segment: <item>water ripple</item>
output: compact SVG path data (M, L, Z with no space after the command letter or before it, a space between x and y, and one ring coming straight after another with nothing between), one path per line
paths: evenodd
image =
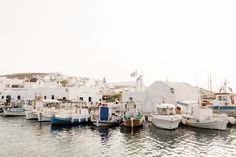
M23 118L8 117L10 118L0 117L0 144L1 142L0 157L6 157L10 156L19 157L49 157L63 157L67 156L74 157L81 156L85 157L96 156L108 157L113 156L149 157L158 156L212 156L217 157L232 156L236 156L235 145L236 147L236 127L229 128L227 131L222 131L199 129L183 126L173 131L159 129L148 123L144 127L133 129L123 127L109 128L98 128L87 125L72 127L53 127L48 123L39 123L35 121L28 121Z

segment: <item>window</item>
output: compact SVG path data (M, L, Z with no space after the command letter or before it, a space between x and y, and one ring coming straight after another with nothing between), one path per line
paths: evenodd
M80 97L79 100L82 101L83 101L83 97Z
M132 101L133 100L132 97L129 97L129 100Z
M221 101L222 101L222 97L220 96L218 96L218 100Z
M11 95L7 95L6 98L6 102L9 103L11 102Z
M4 99L4 96L2 96L2 99Z
M44 96L44 99L47 99L47 96Z
M51 99L54 100L55 99L54 95L51 95Z
M17 97L17 100L21 100L21 96L19 94Z
M90 98L89 96L88 101L91 102L92 100L91 96Z
M63 97L63 100L66 100L66 97Z
M223 101L227 102L228 98L227 100L227 96L223 96Z

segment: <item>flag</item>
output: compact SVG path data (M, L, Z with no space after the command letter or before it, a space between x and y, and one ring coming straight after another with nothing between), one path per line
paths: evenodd
M130 77L137 77L137 69L136 71L130 74Z
M137 79L136 81L142 81L143 78L141 74Z

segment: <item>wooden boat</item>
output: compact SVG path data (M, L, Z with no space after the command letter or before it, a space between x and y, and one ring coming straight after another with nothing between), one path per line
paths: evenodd
M145 117L140 113L142 112L138 112L137 109L137 104L136 106L135 102L128 102L125 107L126 111L126 112L123 118L123 122L122 125L128 127L138 127L142 126L144 121L145 121Z
M123 121L123 125L127 127L138 127L143 125L144 119L145 118L139 118L141 119L137 118L131 118L127 119L124 119Z

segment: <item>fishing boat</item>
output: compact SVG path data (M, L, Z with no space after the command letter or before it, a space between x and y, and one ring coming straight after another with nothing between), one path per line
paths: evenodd
M25 109L22 107L7 107L3 108L3 116L25 116Z
M189 126L200 128L211 129L222 130L226 130L227 128L228 120L228 116L213 116L213 114L212 109L205 107L201 106L201 104L197 101L180 101L182 102L177 102L181 107L184 111L182 115L183 116L182 123Z
M13 100L15 101L10 100L6 100L6 101L3 107L2 108L3 112L3 116L25 116L25 104L24 104L25 102L21 100Z
M37 120L38 118L37 113L36 104L35 100L29 102L28 103L25 108L25 112L26 120Z
M220 89L218 93L215 93L215 98L217 98L213 101L213 105L209 105L208 107L212 109L214 113L224 113L228 115L229 116L236 117L236 111L235 96L236 96L233 92L233 90L232 88L228 86L228 82L226 80Z
M138 127L142 126L144 121L145 121L145 118L137 108L137 104L135 102L131 101L129 102L127 102L125 106L126 112L123 118L123 122L122 125L128 127Z
M90 121L90 115L87 108L79 108L81 109L76 109L73 113L69 111L61 111L57 114L53 115L51 118L51 124L54 125L70 125L81 124L86 123Z
M40 122L51 122L51 117L52 119L53 114L48 112L43 111L39 111L37 114L38 120Z
M94 125L98 127L105 126L115 126L119 125L122 121L122 117L116 113L112 111L112 108L108 106L105 105L107 104L103 104L103 105L99 107L99 109L92 112L91 117L91 121Z
M171 104L164 104L162 103L157 105L157 113L152 114L152 118L151 121L153 125L159 128L165 129L169 129L169 130L178 128L180 121L181 123L182 117L181 115L177 115L175 111L176 107L175 105Z
M36 105L37 113L38 121L41 122L51 122L51 119L52 117L57 111L56 107L58 106L60 102L56 100L42 100L38 101Z

